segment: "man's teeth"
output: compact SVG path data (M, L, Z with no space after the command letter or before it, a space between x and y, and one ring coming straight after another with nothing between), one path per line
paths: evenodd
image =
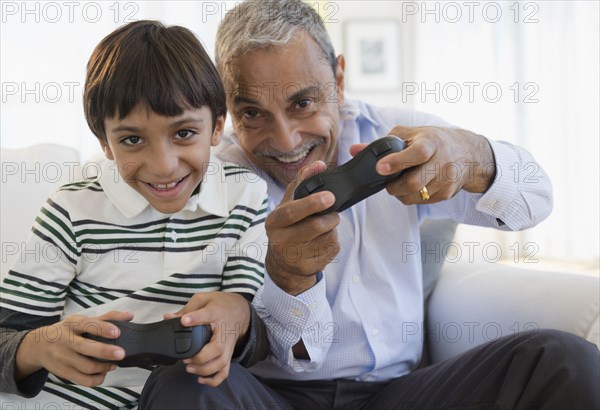
M276 157L277 160L284 163L291 163L296 162L304 158L308 153L308 151L305 152L291 157Z
M309 152L313 147L314 146L311 146L297 154L292 156L282 156L274 157L279 161L285 163L291 163L299 161L307 156Z
M316 146L323 144L325 140L317 140L308 143L302 147L298 147L292 151L284 154L283 153L267 152L259 154L259 156L272 158L282 163L287 164L297 162L306 158L310 151Z

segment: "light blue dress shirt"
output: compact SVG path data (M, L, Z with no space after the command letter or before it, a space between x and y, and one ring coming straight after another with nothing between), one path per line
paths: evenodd
M415 368L421 358L424 334L423 296L419 225L424 218L452 218L458 222L509 230L517 230L531 227L546 217L552 209L552 186L546 174L526 150L507 143L490 141L498 168L496 180L485 194L470 194L462 190L450 200L435 204L406 206L384 190L340 213L340 223L337 229L340 252L325 269L314 287L297 296L288 295L267 276L253 303L268 328L272 354L268 360L250 369L254 374L266 378L306 380L349 379L365 381L384 381L404 375ZM357 143L368 143L387 134L395 125L414 126L450 126L437 117L413 111L394 108L384 109L348 99L341 110L341 124L338 143L338 165L350 160L349 147ZM228 161L249 166L268 182L269 211L279 204L284 194L284 187L248 162L233 136L228 134L219 148L219 156ZM292 353L292 348L301 338L304 342L311 360L297 360ZM532 175L532 163L537 171ZM524 170L516 174L515 169Z

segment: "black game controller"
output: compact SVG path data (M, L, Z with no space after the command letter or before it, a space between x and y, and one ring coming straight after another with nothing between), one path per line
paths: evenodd
M121 367L142 367L156 365L167 365L174 364L179 360L192 357L201 350L204 345L210 340L212 333L210 326L205 325L186 327L180 324L181 317L152 323L142 324L120 321L107 320L120 329L120 336L115 339L109 339L87 333L83 334L84 337L97 341L122 347L126 354L125 358L119 361L96 359L102 362L113 363Z
M328 170L314 175L301 182L294 192L294 199L300 199L317 192L326 191L332 192L335 197L335 203L329 208L315 215L322 215L333 211L340 212L383 189L388 181L397 177L401 172L385 176L378 174L375 168L377 161L389 154L399 152L405 148L405 142L396 136L387 136L376 140L371 143L349 161L333 170Z

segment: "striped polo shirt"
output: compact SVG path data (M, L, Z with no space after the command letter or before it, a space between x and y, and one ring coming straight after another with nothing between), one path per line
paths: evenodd
M75 313L88 316L98 316L111 310L130 311L135 314L133 321L140 323L162 320L164 314L177 311L197 292L222 291L239 293L251 299L263 282L267 240L264 228L267 207L266 184L247 169L212 158L204 179L182 210L174 214L162 214L151 207L145 198L122 180L113 161L104 161L97 177L63 186L53 193L42 207L19 257L2 283L0 307L29 315L62 318ZM130 408L135 406L150 369L133 368L119 369L108 374L102 386L93 388L82 387L50 375L42 392L28 403L52 403L89 408ZM3 402L21 403L24 399L3 394Z

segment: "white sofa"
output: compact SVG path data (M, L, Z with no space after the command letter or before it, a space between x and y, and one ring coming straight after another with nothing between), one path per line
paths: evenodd
M484 262L470 263L445 263L428 303L426 324L405 324L406 333L424 330L427 336L431 361L437 362L455 355L484 342L499 337L537 328L552 328L564 330L578 335L600 346L599 322L600 300L600 282L598 277L567 272L546 272ZM98 170L95 164L81 164L77 150L54 144L42 144L23 149L14 150L2 149L1 211L2 277L8 272L9 266L23 248L25 238L29 233L31 224L47 195L58 185L78 179L83 175L90 177Z

